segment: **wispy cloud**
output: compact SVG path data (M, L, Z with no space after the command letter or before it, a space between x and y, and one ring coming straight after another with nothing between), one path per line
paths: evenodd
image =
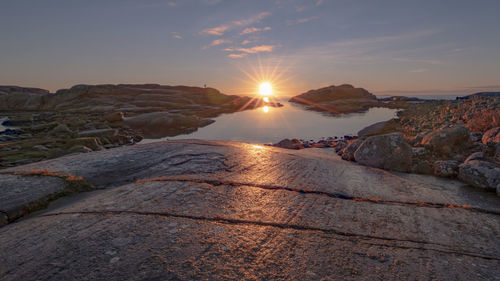
M213 40L210 44L210 46L215 46L223 44L228 44L232 43L232 40L226 39L215 39L217 40Z
M415 73L422 73L428 71L428 69L424 68L418 68L420 69L415 69L410 71L410 72Z
M295 20L287 20L285 23L290 26L295 24L299 24L306 23L310 21L315 20L319 18L318 16L310 16L312 17L303 18Z
M263 31L268 31L272 29L269 27L260 28L256 27L247 27L249 28L245 28L240 34L240 35L244 35L258 32Z
M320 0L316 1L315 7L316 6L321 6L324 2L324 0Z
M168 1L168 6L172 7L176 7L177 3L176 5L176 2L170 1L169 3Z
M241 48L237 49L238 51L246 53L253 54L263 52L272 52L275 47L274 45L262 45L258 46L255 46L251 48Z
M179 34L176 32L172 32L171 34L173 35L171 36L177 39L182 39L183 37Z
M249 40L243 40L241 43L241 45L246 45L252 42Z
M253 24L260 21L265 18L271 15L271 13L269 12L263 12L248 18L234 21L214 27L205 29L200 32L201 35L211 35L222 36L227 31L240 26L245 26Z
M435 65L442 64L442 62L438 60L425 59L411 58L393 58L394 61L405 62L421 63Z
M234 54L229 54L228 57L231 58L242 58L248 55L245 53L238 53L240 54L232 53Z

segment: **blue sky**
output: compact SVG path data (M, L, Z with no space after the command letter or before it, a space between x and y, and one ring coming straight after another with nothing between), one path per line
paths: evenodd
M276 90L283 95L295 95L310 89L336 84L349 83L379 94L392 93L412 94L417 93L465 93L483 90L500 90L500 0L463 1L459 0L410 1L376 0L286 0L266 1L204 0L139 1L129 0L116 1L28 0L6 1L0 0L0 63L0 84L39 87L54 90L82 83L156 83L172 85L209 85L229 94L252 94L260 80L270 80L274 82Z

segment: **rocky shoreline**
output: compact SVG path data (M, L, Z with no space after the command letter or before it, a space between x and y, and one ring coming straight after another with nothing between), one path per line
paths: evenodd
M69 89L58 90L55 94L43 89L9 86L0 86L0 118L7 129L0 133L0 168L16 166L73 153L88 152L137 143L144 138L158 138L190 133L215 121L211 119L221 114L257 108L264 105L271 106L282 106L278 103L265 103L260 99L221 94L217 89L182 86L166 86L154 84L131 85L127 83L119 85L77 85Z
M479 93L452 101L437 100L414 103L407 103L404 110L398 112L398 118L374 124L358 132L358 136L332 137L316 142L287 139L273 145L291 149L314 148L335 148L336 152L345 160L354 161L360 164L383 169L421 174L429 174L441 177L456 178L470 185L489 191L496 191L500 196L500 93Z

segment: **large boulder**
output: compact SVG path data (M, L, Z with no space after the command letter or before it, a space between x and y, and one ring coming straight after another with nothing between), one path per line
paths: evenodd
M437 160L439 161L435 161L433 167L434 175L441 177L455 177L458 173L459 162L454 160Z
M458 178L463 181L475 187L481 188L487 190L496 191L499 196L500 194L500 166L490 162L478 160L470 160L459 166Z
M411 165L412 150L410 145L406 141L402 135L398 133L394 133L392 134L380 135L367 138L359 147L354 154L355 161L360 164L385 169L406 172L410 171Z
M486 145L489 143L500 143L500 127L495 127L485 132L482 137L482 143Z
M468 146L470 141L470 132L466 127L458 125L450 128L447 128L431 132L424 136L421 142L421 145L426 146L432 149L432 151L441 154L449 155L452 152L458 150L462 150Z

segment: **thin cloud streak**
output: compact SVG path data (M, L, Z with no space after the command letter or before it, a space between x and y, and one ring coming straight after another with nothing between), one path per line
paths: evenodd
M260 21L265 18L271 15L271 13L269 12L263 12L246 19L243 19L220 25L212 28L208 28L201 31L200 34L203 35L211 35L220 36L224 35L225 32L237 27L242 26L247 26L255 23Z
M255 46L251 48L241 48L237 49L238 51L246 53L253 54L261 52L272 52L275 47L274 45L261 45L259 46Z
M244 29L240 34L240 35L244 35L254 33L264 31L268 31L272 29L268 26L263 28L253 27L249 27Z

